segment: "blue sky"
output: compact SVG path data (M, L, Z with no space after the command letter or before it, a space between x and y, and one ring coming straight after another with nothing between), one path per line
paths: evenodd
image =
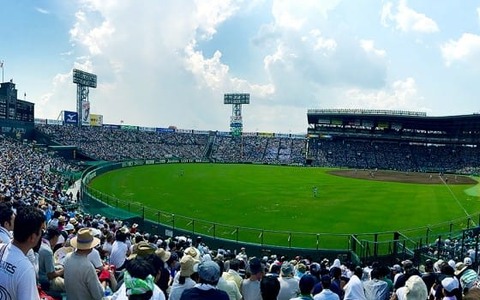
M90 91L91 113L103 115L106 123L159 127L175 126L185 129L228 131L232 106L223 105L223 94L235 92L250 93L252 102L242 108L244 131L305 133L307 128L306 113L309 108L397 109L426 112L430 116L463 115L479 112L480 76L480 1L435 0L415 1L398 0L386 1L358 0L258 0L244 1L222 0L147 0L143 1L87 0L76 1L46 0L5 1L0 12L0 23L3 29L0 38L0 60L4 61L5 82L13 78L21 97L35 103L36 118L58 119L61 110L76 110L76 87L72 82L72 68L98 74L98 87Z

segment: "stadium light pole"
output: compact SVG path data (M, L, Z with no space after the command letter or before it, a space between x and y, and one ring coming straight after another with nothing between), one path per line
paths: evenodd
M85 72L77 69L73 69L73 83L77 84L77 103L78 127L85 125L90 126L90 110L89 91L89 87L93 88L97 88L97 75Z
M232 105L232 114L230 120L230 131L233 136L238 136L242 135L243 129L243 125L242 112L241 114L243 104L250 104L250 94L246 93L233 93L231 94L224 94L224 104Z

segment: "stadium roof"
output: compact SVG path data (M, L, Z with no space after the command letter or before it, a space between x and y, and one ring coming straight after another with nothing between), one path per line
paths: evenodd
M307 114L308 124L312 125L319 124L350 125L368 127L366 123L372 127L376 127L380 124L386 128L395 128L401 131L408 129L414 130L441 131L451 134L480 132L480 114L463 115L453 116L440 116L432 117L426 116L426 113L402 111L376 110L359 110L337 109L315 110L311 109Z

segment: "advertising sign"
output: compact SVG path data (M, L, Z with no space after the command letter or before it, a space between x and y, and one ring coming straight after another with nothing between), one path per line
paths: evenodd
M90 102L86 101L83 101L82 104L82 125L87 126L91 125L90 124Z
M103 124L103 115L95 114L90 114L90 126L102 126Z
M64 111L64 117L63 115L64 122L65 124L78 125L78 113L76 112L68 111Z

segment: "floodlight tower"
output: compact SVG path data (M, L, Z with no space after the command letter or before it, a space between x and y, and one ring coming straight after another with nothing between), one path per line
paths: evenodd
M90 125L90 110L89 91L89 87L93 88L97 88L97 75L85 72L77 69L73 69L73 83L77 84L77 102L78 126L80 127L83 125Z
M250 104L250 94L246 93L233 93L231 94L224 94L224 104L232 104L232 113L230 121L230 130L233 136L238 136L242 134L243 128L243 122L241 112L242 104Z

